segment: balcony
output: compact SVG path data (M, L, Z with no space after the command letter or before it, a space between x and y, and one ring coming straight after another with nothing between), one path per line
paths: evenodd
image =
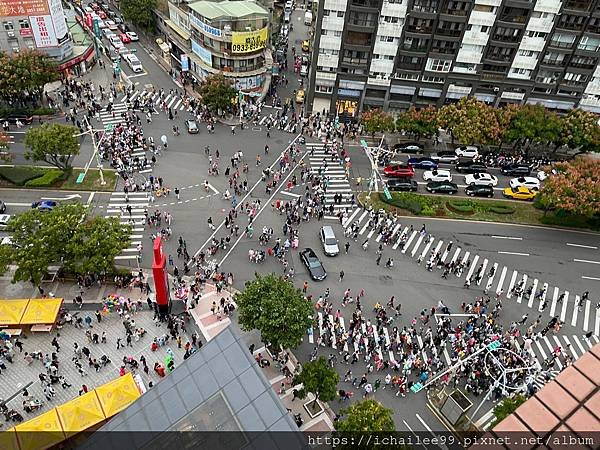
M585 22L560 21L559 21L556 24L556 29L559 29L571 31L578 31L584 30Z
M406 26L406 31L412 33L416 33L420 34L431 35L433 28L432 26L426 26L414 25L410 24Z
M453 55L457 53L458 49L458 47L454 48L440 47L432 47L430 51L434 53L443 54L451 54Z
M489 35L485 33L481 32L477 32L470 30L466 30L462 42L465 44L470 44L483 46L487 45L489 39Z
M509 63L512 61L512 57L513 56L509 55L489 54L484 57L485 60L490 61L496 63Z
M493 26L496 18L495 14L491 12L473 10L470 15L468 23L474 25L489 26Z
M350 0L351 5L360 7L378 9L380 6L380 2L377 0Z
M545 12L553 14L557 14L560 10L561 6L561 0L536 0L534 7L534 11Z
M399 62L397 66L397 69L407 70L420 71L422 70L424 66L424 62L417 63L403 62Z
M445 11L444 11L440 14L448 15L456 17L465 17L468 15L468 11L466 10L447 10Z
M524 36L521 42L520 49L522 50L526 50L540 52L544 49L545 45L545 39L541 37L532 37Z
M404 45L401 48L401 50L408 52L422 53L428 51L428 45L419 45L421 46L412 45L408 46Z
M504 16L499 16L497 21L512 24L525 24L527 21L527 16L517 15L519 16L506 15Z
M587 85L588 81L572 80L562 80L560 84L566 86L568 86L572 88L583 88Z
M534 31L548 33L552 32L553 25L553 21L545 18L539 18L531 17L527 23L526 30L530 31Z
M541 62L542 65L553 67L565 67L566 63L566 59L557 60L559 59L543 59Z
M520 36L511 36L499 35L495 35L491 38L493 42L494 41L510 45L517 45L519 44L521 40Z
M549 46L557 48L566 49L572 49L574 45L574 40L573 42L569 42L552 40L549 42Z
M343 64L355 66L367 66L369 63L369 58L351 58L343 57L341 61Z
M592 2L588 0L566 0L565 2L564 0L563 10L567 11L569 10L582 12L580 11L586 12L588 11L590 7Z
M438 35L446 36L451 37L460 37L462 33L462 30L439 28L435 29L435 34Z
M593 70L595 69L597 65L596 63L588 62L589 63L583 62L575 62L571 61L570 66L571 67L579 69Z
M377 28L379 23L375 20L370 21L366 20L354 19L356 20L350 20L346 23L352 28L357 29L361 31L370 31Z
M502 74L496 73L482 73L481 78L482 80L493 81L500 81L505 80L506 76L503 72Z

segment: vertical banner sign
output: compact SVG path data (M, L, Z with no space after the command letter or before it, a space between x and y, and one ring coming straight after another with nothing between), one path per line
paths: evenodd
M185 54L181 54L180 63L181 61L181 71L184 72L189 71L189 60L188 55L184 53Z
M86 24L89 29L92 29L93 25L93 19L91 14L90 13L86 13L85 18Z
M101 31L99 26L99 22L97 18L94 18L93 21L93 27L94 33L97 38L101 39Z
M232 53L237 54L249 53L266 48L268 37L268 27L264 28L256 31L246 32L232 32Z
M55 34L51 16L49 15L42 16L30 16L29 18L31 27L37 48L41 48L54 47L58 45L58 41Z
M68 29L66 23L64 12L61 0L48 0L49 7L55 34L56 37L59 42L63 40L68 33Z

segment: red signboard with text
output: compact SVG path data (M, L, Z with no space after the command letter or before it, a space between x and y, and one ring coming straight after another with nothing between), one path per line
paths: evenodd
M47 0L2 0L0 3L0 17L25 16L44 16L50 14L49 4Z

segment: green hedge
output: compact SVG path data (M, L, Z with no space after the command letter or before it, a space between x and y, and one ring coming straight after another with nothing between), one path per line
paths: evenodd
M20 108L0 107L0 117L5 117L15 115L40 116L52 115L56 114L57 110L48 107L28 108Z
M57 182L62 179L64 179L64 172L58 169L49 169L40 177L27 181L25 184L26 187L48 187L53 186Z
M14 167L0 167L0 177L15 185L19 186L23 186L29 181L39 177L43 176L47 169L43 169L29 166L16 166Z
M459 213L470 214L474 213L475 211L474 205L472 201L468 200L453 199L447 201L446 205L449 209Z
M548 225L577 228L586 228L596 230L600 230L600 216L589 219L583 216L575 215L570 214L562 210L558 210L554 212L549 212L540 219L543 224Z
M489 207L489 211L498 214L512 214L516 211L515 210L512 206L506 205L496 204L498 205L492 205Z

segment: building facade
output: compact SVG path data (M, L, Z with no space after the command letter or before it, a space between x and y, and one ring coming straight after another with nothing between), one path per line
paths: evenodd
M394 112L431 104L443 105L470 95L489 104L499 106L509 103L540 103L555 110L566 110L576 107L600 113L600 0L323 0L319 2L315 26L312 62L307 102L309 111L355 116L362 110L377 107Z
M237 89L248 94L257 96L265 94L270 81L272 66L272 56L269 47L269 12L256 2L242 0L215 2L206 1L186 2L169 2L168 38L172 56L171 65L176 72L187 72L199 82L209 74L221 74L233 80Z

